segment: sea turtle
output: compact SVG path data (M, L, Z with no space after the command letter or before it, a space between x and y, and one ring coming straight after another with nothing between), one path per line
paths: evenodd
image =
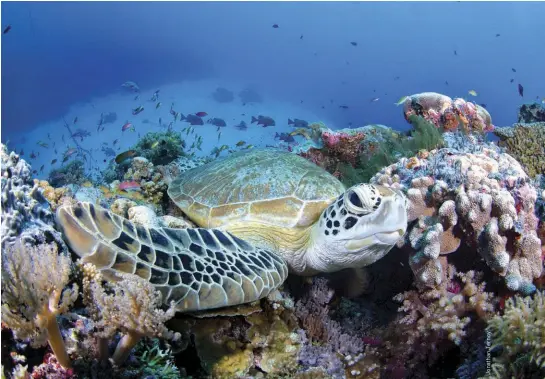
M88 203L62 207L57 211L58 223L69 246L85 261L92 262L106 274L115 277L115 271L134 273L149 281L162 291L165 303L175 301L180 311L202 310L243 303L264 297L284 281L289 270L297 275L311 275L321 272L334 272L347 268L359 268L369 265L384 256L405 232L407 225L406 198L399 191L377 185L361 184L346 189L340 181L318 166L295 154L271 149L259 150L255 149L237 153L182 173L169 184L168 195L200 229L145 228Z

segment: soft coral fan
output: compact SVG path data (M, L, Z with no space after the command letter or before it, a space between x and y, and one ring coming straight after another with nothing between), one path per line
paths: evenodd
M110 291L106 292L102 284L102 276L92 264L85 264L83 268L85 278L83 282L84 290L84 300L92 316L97 321L97 328L102 331L100 335L103 339L109 338L118 330L122 331L124 335L119 342L113 356L113 360L118 366L126 360L134 346L144 337L171 338L179 339L180 335L169 331L163 324L174 316L176 310L172 307L165 311L159 309L162 303L162 296L150 283L134 275L121 273L116 274L121 280L117 282L109 282L105 284Z
M419 286L436 287L444 280L445 272L438 258L457 251L462 244L480 253L490 268L505 279L509 289L529 293L536 289L531 282L542 274L542 259L540 241L537 235L537 220L534 211L537 196L535 188L519 163L511 156L486 147L469 151L445 149L431 151L425 158L417 158L417 164L405 158L383 169L372 178L371 182L403 190L409 200L409 227L405 237L399 244L411 252L409 262Z
M20 239L14 244L9 246L2 251L2 322L14 331L16 338L23 339L31 339L33 345L37 347L44 345L48 341L59 363L64 367L70 367L71 363L66 351L64 343L55 317L67 311L77 298L79 289L75 283L71 288L66 288L71 270L71 259L66 255L57 253L56 244L46 244L37 246L25 245Z

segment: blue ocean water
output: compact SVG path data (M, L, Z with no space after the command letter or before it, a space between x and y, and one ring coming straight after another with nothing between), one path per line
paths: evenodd
M487 107L496 125L505 126L516 122L517 108L523 102L541 101L545 96L545 56L543 51L545 3L504 2L499 3L450 2L444 3L280 2L2 2L2 29L12 28L2 35L2 141L38 153L36 166L50 162L55 156L51 149L36 145L50 134L57 138L65 131L63 117L76 129L82 128L92 134L84 140L91 146L119 139L121 150L149 131L157 131L158 118L169 119L170 104L181 114L200 112L227 120L219 142L214 127L206 124L196 131L205 137L203 155L216 145L245 139L259 145L274 143L275 132L290 131L288 117L322 122L334 129L377 123L400 129L408 128L400 108L393 105L402 96L427 91L439 92L452 97L466 97ZM277 122L274 127L263 128L252 125L245 132L232 127L244 120L250 126L251 117L261 114L272 117ZM245 104L236 94L249 87L262 97L262 103ZM235 100L219 104L211 95L218 86L234 92ZM96 131L100 114L116 113L116 121L107 125L104 131ZM120 86L127 81L135 81L141 89L140 99ZM160 90L161 109L149 101L156 90ZM129 120L137 133L122 132L121 127ZM141 104L146 110L135 117L131 111ZM517 91L518 83L524 86L524 98ZM478 92L475 98L467 93L471 90Z

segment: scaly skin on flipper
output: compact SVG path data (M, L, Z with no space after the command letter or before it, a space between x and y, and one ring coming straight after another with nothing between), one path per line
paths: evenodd
M178 311L194 311L216 308L250 302L264 297L281 285L288 275L287 264L276 255L268 251L256 248L229 233L213 229L191 229L147 228L133 223L106 210L89 203L78 203L77 205L60 207L57 211L57 222L68 245L85 262L91 263L101 270L106 278L116 280L115 271L135 274L152 283L163 295L163 302L169 305L173 300Z

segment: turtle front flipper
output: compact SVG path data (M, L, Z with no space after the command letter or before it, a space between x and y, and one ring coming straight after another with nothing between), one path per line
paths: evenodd
M91 263L101 270L107 279L116 280L116 272L136 274L154 285L163 295L163 302L169 305L173 300L178 311L193 311L216 308L250 302L266 296L284 282L288 273L287 265L282 258L268 251L259 249L228 233L213 229L192 229L148 228L131 222L111 212L90 203L80 203L70 206L63 206L58 209L56 215L57 223L68 245L85 262Z

